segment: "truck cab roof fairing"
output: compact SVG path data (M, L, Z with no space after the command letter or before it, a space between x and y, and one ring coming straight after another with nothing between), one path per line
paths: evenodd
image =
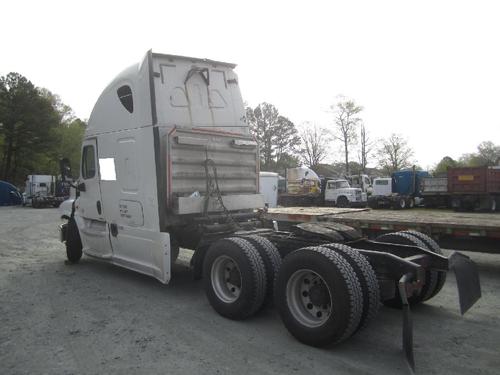
M148 51L140 63L135 64L122 71L105 88L98 99L90 116L87 131L87 136L108 132L155 125L171 127L200 127L219 128L226 131L248 134L243 103L239 89L237 76L233 70L236 64L207 59L156 53ZM123 92L130 92L130 96L124 96Z

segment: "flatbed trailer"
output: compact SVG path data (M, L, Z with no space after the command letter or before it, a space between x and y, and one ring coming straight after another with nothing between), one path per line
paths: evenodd
M328 222L339 223L359 229L365 236L372 238L387 232L406 230L414 230L431 235L443 247L450 247L456 249L496 253L500 253L500 214L486 213L435 211L419 209L408 211L357 209L344 209L321 207L279 207L270 209L262 215L267 219L276 221L280 229L287 228L291 225L299 222L314 223Z

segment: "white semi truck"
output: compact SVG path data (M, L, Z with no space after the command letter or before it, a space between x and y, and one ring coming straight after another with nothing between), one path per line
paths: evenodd
M327 180L324 192L324 205L332 205L343 208L346 207L366 207L367 203L367 194L360 188L353 188L346 179Z
M343 208L352 207L366 207L367 203L367 194L362 188L356 187L351 187L347 179L339 178L321 178L310 168L303 166L302 167L290 168L286 170L287 178L287 184L286 193L281 194L278 201L279 205L284 206L334 206Z
M62 202L68 198L69 194L66 188L69 188L68 183L63 184L56 176L50 175L28 175L25 182L25 189L23 195L23 205L30 205L34 208L53 207L58 207Z
M315 346L339 343L364 327L377 313L381 302L404 310L404 347L409 364L413 364L409 306L425 301L437 294L443 285L448 270L456 269L462 313L468 310L480 296L479 280L474 264L465 256L458 253L445 257L430 237L418 232L389 233L375 241L362 238L356 230L339 224L299 224L289 232L278 231L258 213L265 205L259 191L259 148L249 131L234 65L217 61L153 53L149 51L141 62L123 71L104 89L91 114L82 147L81 169L75 185L77 192L68 221L61 226L61 239L65 244L68 261L77 263L83 254L152 276L166 284L171 279L171 265L176 259L180 247L194 250L192 265L194 276L203 278L208 301L220 315L233 319L249 318L273 299L286 328L300 341ZM69 174L70 166L62 162L61 171L63 175Z

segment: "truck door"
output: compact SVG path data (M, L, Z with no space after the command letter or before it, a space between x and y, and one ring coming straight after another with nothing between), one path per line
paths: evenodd
M76 218L80 232L84 251L90 255L106 258L110 258L112 253L109 235L109 228L104 216L100 185L100 175L97 160L97 138L85 139L82 146L81 175L79 183L80 191L80 196L76 205Z
M336 202L335 189L335 182L333 181L327 181L325 189L325 202L330 202L334 203Z
M103 214L109 229L111 245L113 250L113 263L155 277L163 283L168 283L170 276L170 241L169 234L160 231L157 195L156 170L154 161L153 132L150 128L145 128L99 135L98 163L100 172L100 191L103 201Z

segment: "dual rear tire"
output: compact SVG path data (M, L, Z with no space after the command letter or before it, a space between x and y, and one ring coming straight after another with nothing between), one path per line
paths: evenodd
M423 233L411 230L385 234L377 237L376 241L397 244L417 246L431 251L438 254L443 254L438 244L429 236ZM428 270L425 273L425 282L419 293L408 297L408 301L411 307L433 298L442 288L446 279L446 272L442 271ZM395 290L395 294L393 298L383 301L383 304L389 307L398 308L402 308L402 303L397 284L396 281Z
M290 333L298 340L308 345L315 346L322 346L338 344L345 340L362 328L375 316L378 310L380 297L378 284L374 271L364 256L348 246L339 244L329 244L316 247L308 247L296 250L285 257L277 280L275 292L275 303L284 324Z
M257 236L232 237L219 240L212 244L205 256L203 265L204 285L206 294L210 304L219 314L230 319L239 320L249 318L259 311L263 306L269 305L273 298L275 276L278 272L281 264L281 258L275 246L265 238Z
M282 261L275 246L266 239L258 236L235 237L219 240L212 245L205 256L204 265L204 282L206 294L211 305L219 314L231 319L245 319L255 314L264 306L273 300L286 327L293 336L303 343L314 346L321 346L340 343L365 326L377 314L380 298L379 287L374 271L364 256L346 245L330 244L323 246L302 248L291 252Z

